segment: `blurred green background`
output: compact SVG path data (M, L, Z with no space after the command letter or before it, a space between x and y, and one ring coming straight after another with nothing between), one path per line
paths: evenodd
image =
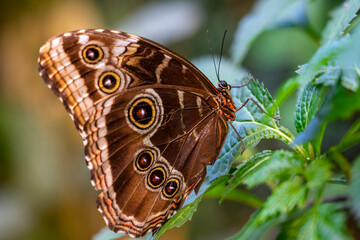
M67 31L85 28L105 28L126 31L146 37L163 44L188 59L193 59L210 54L206 31L208 30L215 54L219 54L223 31L229 29L224 48L224 58L228 57L231 44L238 23L252 8L255 1L219 0L177 1L123 0L116 1L106 0L13 0L2 3L0 11L0 70L0 239L89 239L106 225L97 210L95 202L98 193L90 185L90 174L84 163L84 158L82 142L70 118L60 102L46 86L37 72L37 60L39 48L48 38ZM305 63L312 55L317 47L310 34L303 29L290 26L286 29L271 31L260 36L250 50L244 62L244 67L264 84L274 96L282 81L294 75L298 65ZM192 221L185 224L182 228L169 231L162 239L223 239L236 233L246 221L254 209L243 204L226 201L219 207L216 199L204 199ZM306 9L309 19L306 23L314 35L318 35L328 18L329 9L340 1L317 0L307 4ZM293 117L296 95L281 107L282 124L293 130ZM275 141L267 141L260 144L264 148L277 148ZM268 193L266 188L253 190L258 196L265 198Z

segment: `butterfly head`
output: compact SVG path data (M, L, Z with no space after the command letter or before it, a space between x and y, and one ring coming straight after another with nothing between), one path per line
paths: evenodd
M219 80L218 87L219 85L219 90L223 91L226 90L230 90L231 88L231 87L225 80L221 80L220 82Z
M226 81L222 80L220 80L218 84L219 88L218 89L220 93L220 98L221 114L222 114L230 121L234 120L235 118L235 116L236 108L234 103L230 92L231 88L231 84L230 86Z

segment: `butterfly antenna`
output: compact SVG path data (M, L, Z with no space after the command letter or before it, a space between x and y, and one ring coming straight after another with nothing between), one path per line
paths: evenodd
M220 76L219 78L220 73L220 69L221 63L223 52L224 44L227 31L227 28L224 32L221 46L220 57L217 70L217 75L219 82L220 80Z
M209 30L206 31L206 32L208 40L208 42L210 50L212 57L215 70L216 75L219 82L220 82L219 74L218 70L216 66L215 59L212 46L209 35Z

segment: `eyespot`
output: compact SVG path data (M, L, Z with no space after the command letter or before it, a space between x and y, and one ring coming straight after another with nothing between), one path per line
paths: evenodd
M136 158L135 163L136 168L140 171L145 171L149 169L154 161L154 153L149 150L144 150L138 154Z
M156 189L160 187L164 182L166 178L166 173L164 168L162 167L157 167L153 169L152 169L150 173L148 175L147 181L150 187L154 189Z
M164 109L162 102L162 100L158 94L154 89L149 88L138 92L129 102L124 110L124 114L126 117L126 121L129 127L134 131L141 134L146 134L158 127L162 121L164 114L163 115Z
M105 72L100 76L99 80L98 85L101 91L108 94L114 93L119 88L120 84L120 79L119 75L114 72L108 71L110 72Z
M155 121L156 112L155 105L152 99L151 99L147 97L143 97L134 101L131 105L128 112L128 115L130 119L130 122L134 124L137 128L142 129L146 129L152 126L152 125Z
M164 186L162 191L164 196L167 198L171 198L174 197L179 190L180 188L180 181L176 178L170 178L166 183Z
M104 56L104 52L103 51L99 46L95 45L88 45L88 46L84 48L82 52L82 56L85 62L91 64L95 64L102 60L103 56Z

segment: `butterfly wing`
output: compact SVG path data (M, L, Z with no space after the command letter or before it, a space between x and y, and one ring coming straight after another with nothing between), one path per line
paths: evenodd
M98 166L94 179L100 179L96 183L104 190L97 201L101 210L109 222L109 226L116 231L120 230L136 236L158 227L180 207L192 189L200 183L204 176L206 165L213 163L216 159L225 136L226 130L226 124L210 109L204 108L201 118L199 108L188 102L181 108L177 91L161 88L153 88L134 92L126 92L134 98L156 96L160 99L174 100L169 103L163 102L159 104L159 115L155 115L160 121L154 124L154 128L148 131L144 131L129 127L123 103L124 96L116 96L104 102L109 102L109 107L103 109L107 114L99 113L100 122L93 122L92 128L107 132L104 139L95 137L92 147L87 145L86 149L95 149L92 153L86 156L92 156L92 164ZM184 97L195 100L198 96L194 94L184 92ZM106 142L104 147L107 151L102 151L97 148L98 142ZM101 122L104 117L107 123L106 128L99 128ZM141 163L141 159L146 159L145 163ZM98 158L102 162L95 162Z
M138 237L161 226L184 202L191 190L198 189L206 173L206 166L214 163L219 154L227 133L227 123L219 113L219 106L216 96L218 92L205 76L190 63L162 46L131 34L105 30L82 30L63 34L50 40L40 49L39 71L46 83L62 101L73 120L84 141L87 166L91 170L92 182L96 189L103 190L97 202L106 222L112 230L124 232L134 237Z

